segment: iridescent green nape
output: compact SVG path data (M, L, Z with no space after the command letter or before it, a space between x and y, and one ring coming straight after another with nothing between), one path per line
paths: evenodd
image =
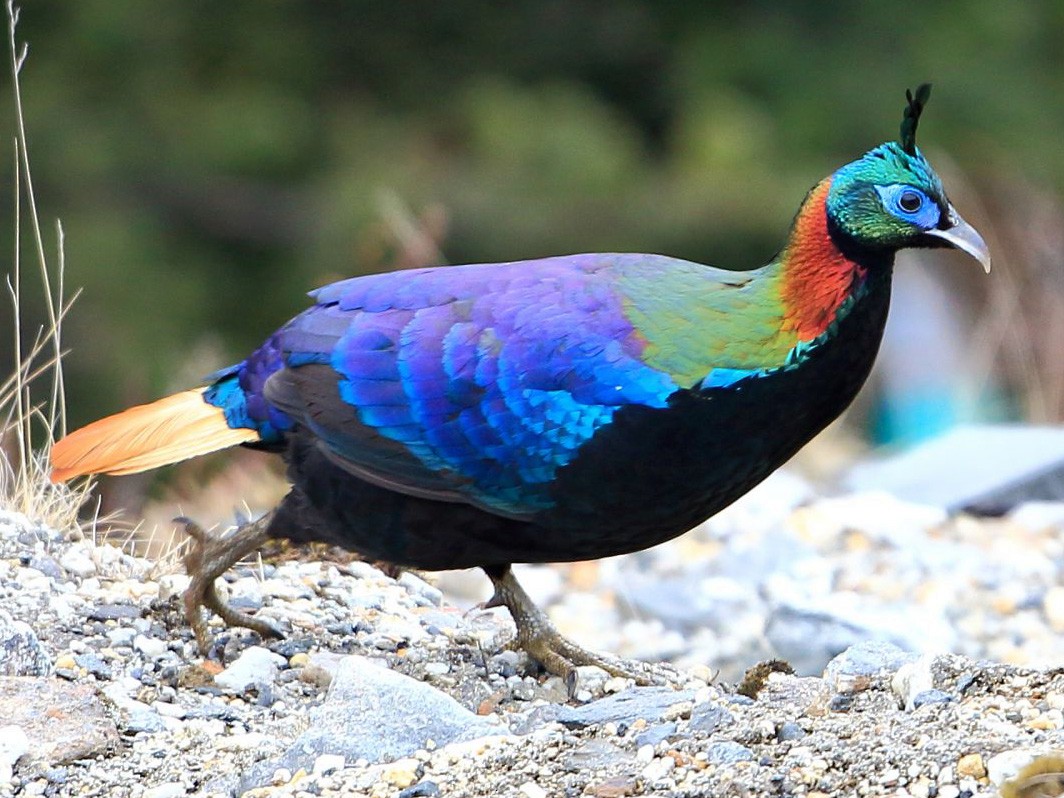
M906 90L907 105L904 111L903 120L901 124L899 142L903 151L910 155L916 155L916 143L915 139L919 118L930 96L931 90L931 83L924 83L919 86L914 94L910 91Z

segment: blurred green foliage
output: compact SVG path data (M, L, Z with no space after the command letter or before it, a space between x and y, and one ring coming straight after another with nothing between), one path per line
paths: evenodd
M67 325L68 391L74 424L187 384L242 355L305 303L304 291L338 277L390 268L413 259L402 239L405 226L428 231L448 262L505 260L593 250L656 251L737 268L757 265L772 255L805 190L834 168L896 133L905 88L932 79L937 89L920 136L930 154L945 153L982 192L1006 180L1027 181L1056 196L1064 185L1064 2L769 2L689 3L622 0L263 2L259 0L34 0L26 2L18 35L31 45L22 85L38 199L47 218L62 217L66 231L67 283L85 289Z

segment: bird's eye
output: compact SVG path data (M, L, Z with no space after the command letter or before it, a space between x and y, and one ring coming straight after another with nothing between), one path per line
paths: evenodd
M899 207L904 211L908 213L915 213L920 209L923 203L923 198L920 193L912 190L906 190L900 194L898 201Z
M923 191L911 185L900 184L876 185L875 188L882 202L883 210L905 223L924 230L934 227L939 223L940 211L936 202Z

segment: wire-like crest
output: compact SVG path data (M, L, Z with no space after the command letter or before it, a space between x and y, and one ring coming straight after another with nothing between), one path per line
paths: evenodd
M930 96L931 90L931 83L924 83L919 86L914 93L908 90L906 91L907 105L904 112L903 120L901 124L899 142L903 151L911 155L916 155L916 134L919 118Z

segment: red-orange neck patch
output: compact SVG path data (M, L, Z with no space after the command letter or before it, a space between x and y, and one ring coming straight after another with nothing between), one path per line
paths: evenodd
M821 335L835 319L838 309L851 294L855 286L866 274L865 268L845 256L834 243L829 233L826 203L832 179L828 177L812 190L799 211L791 231L789 240L780 258L782 275L781 292L787 323L801 341L810 341Z

